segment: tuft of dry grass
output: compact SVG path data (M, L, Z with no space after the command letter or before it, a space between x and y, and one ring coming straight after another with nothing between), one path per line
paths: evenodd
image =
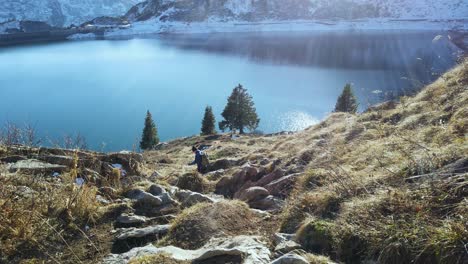
M176 186L182 189L190 190L196 192L202 193L206 193L213 189L213 184L210 183L206 178L202 176L197 172L193 171L192 173L187 173L181 176L177 179Z
M192 262L188 261L174 260L170 255L161 253L161 254L152 255L148 256L145 256L134 259L129 262L129 264L189 264Z
M196 249L204 245L211 238L215 236L226 235L234 236L238 235L254 233L258 230L259 226L256 224L259 220L255 214L251 211L245 203L238 201L223 201L213 204L201 203L184 210L173 222L165 242L166 243L188 249Z

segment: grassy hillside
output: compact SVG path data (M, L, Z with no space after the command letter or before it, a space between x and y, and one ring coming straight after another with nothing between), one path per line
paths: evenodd
M272 251L274 247L273 238L276 232L296 234L295 240L303 249L300 253L312 263L325 263L331 260L346 263L373 261L380 263L468 263L468 146L466 142L468 115L468 61L465 61L415 96L402 98L400 103L383 103L361 114L333 113L321 123L298 133L260 136L250 135L232 138L228 135L184 138L170 142L160 150L143 153L143 159L130 176L123 177L116 171L102 170L100 180L89 180L87 186L79 188L73 184L74 179L88 167L75 155L76 161L63 173L60 181L19 172L12 173L7 168L7 156L10 160L16 155L31 155L32 149L19 154L8 147L0 147L0 180L0 262L18 263L27 259L36 263L46 259L61 263L96 263L112 251L115 218L123 212L142 209L128 199L129 191L136 188L145 189L156 182L168 190L174 186L206 194L216 202L209 204L203 202L191 207L184 205L181 199L171 210L171 216L161 220L158 214L152 215L152 223L169 223L171 227L166 236L149 241L158 246L174 245L187 249L197 249L214 236L257 235L262 237ZM278 171L291 178L281 189L269 189L274 195L279 207L265 212L250 210L244 202L228 200L239 197L236 192L223 191L234 186L255 186ZM210 173L202 176L194 172L195 168L187 165L192 159L191 145L206 145L213 166ZM184 263L163 254L136 259L131 263ZM18 196L18 188L26 185L35 195ZM247 167L256 169L249 182L242 172ZM96 200L97 193L110 201L106 205ZM114 187L110 193L103 186Z

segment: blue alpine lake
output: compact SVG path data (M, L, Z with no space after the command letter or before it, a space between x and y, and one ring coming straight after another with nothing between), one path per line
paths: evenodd
M322 119L333 110L337 98L346 83L352 83L360 104L361 110L390 96L413 91L428 83L455 64L456 57L460 51L449 40L444 32L359 31L353 32L297 32L161 35L132 39L77 41L17 46L0 48L0 123L33 124L46 145L66 134L79 133L85 137L90 148L108 151L130 149L138 143L147 109L152 112L162 141L198 134L206 105L212 105L218 122L228 96L236 85L242 84L253 97L261 121L259 130L266 133L303 129Z

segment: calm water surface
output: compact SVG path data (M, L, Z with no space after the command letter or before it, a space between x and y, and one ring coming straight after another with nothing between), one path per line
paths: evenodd
M219 122L221 112L232 89L240 82L252 94L261 120L260 131L267 132L302 129L325 117L333 108L337 97L347 81L353 83L363 110L370 103L378 102L388 93L416 88L436 78L438 74L453 66L458 50L446 38L446 34L439 32L336 32L332 33L242 33L199 35L154 36L142 39L89 41L14 47L0 49L0 125L7 121L34 124L43 137L52 139L79 132L86 137L91 148L99 149L105 144L104 150L130 149L140 135L146 110L152 111L162 141L199 133L202 116L206 105L212 105Z

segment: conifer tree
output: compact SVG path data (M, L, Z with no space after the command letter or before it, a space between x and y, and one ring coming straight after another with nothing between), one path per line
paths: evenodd
M149 111L148 110L146 115L145 122L145 123L140 144L140 148L143 150L149 150L154 148L159 142L159 140L156 126Z
M338 97L334 112L343 112L356 113L358 108L358 105L356 97L355 97L351 87L351 84L348 83L344 88L342 94Z
M256 110L252 97L248 93L246 89L239 84L238 86L234 88L232 94L228 97L228 101L226 106L222 114L224 120L219 123L219 127L223 132L227 129L232 130L238 129L241 135L244 133L246 128L250 130L254 130L258 127L260 120L257 115Z
M212 135L217 133L215 129L215 117L213 113L212 108L211 106L207 106L205 110L204 119L203 117L202 123L202 127L201 129L202 135Z

